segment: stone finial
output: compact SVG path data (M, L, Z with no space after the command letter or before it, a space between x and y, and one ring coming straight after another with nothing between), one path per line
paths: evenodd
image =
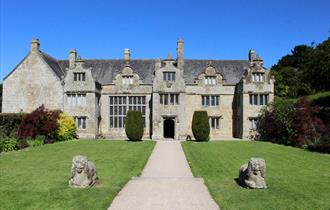
M126 62L127 63L131 62L130 61L130 57L131 53L130 55L130 49L129 48L125 48L124 51L124 59Z
M169 53L166 60L173 60L171 53Z
M71 69L75 67L75 63L77 59L77 53L76 49L71 49L69 55L70 53L69 58L69 68Z
M183 69L184 63L183 54L184 50L183 45L184 47L184 42L182 38L179 38L177 42L177 65L179 69Z
M258 55L260 54L256 54L255 58L254 59L254 64L256 64L258 66L263 66L263 59Z
M39 52L40 50L40 44L39 39L34 38L33 40L32 38L31 45L31 52Z
M157 70L161 68L161 60L160 59L156 59L155 64L155 69Z
M244 187L255 189L260 189L267 188L266 181L265 182L266 172L266 164L264 159L260 158L251 158L247 164L242 165L239 171L239 184Z
M252 49L250 49L249 52L249 61L252 63L254 59L255 53L256 52Z
M97 177L96 168L95 164L91 161L89 161L87 157L82 155L78 155L73 157L71 171L71 175L69 181L69 186L73 187L84 188L89 187L95 185Z

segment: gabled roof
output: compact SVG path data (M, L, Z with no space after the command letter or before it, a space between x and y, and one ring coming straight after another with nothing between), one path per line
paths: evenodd
M41 51L39 51L39 54L44 60L50 68L51 68L58 78L59 79L61 79L62 76L65 76L65 72L59 65L57 60L49 55ZM17 68L30 54L30 53L26 55L15 67L8 75L3 78L3 80L7 79Z
M220 72L224 79L224 84L237 84L244 74L245 70L249 68L250 64L248 60L208 60L188 59L184 59L184 78L187 83L194 83L199 74L203 73L208 66L213 66L219 74ZM92 73L96 78L98 83L102 85L114 83L112 82L116 75L121 73L123 68L127 65L125 59L87 59L83 61L86 68L91 68ZM152 79L154 74L156 59L137 59L130 61L130 65L135 73L139 75L144 84L152 84ZM69 60L58 60L45 53L40 51L40 54L45 61L59 78L60 79L67 74L66 73L69 66ZM16 68L9 74L4 78L7 78Z
M235 84L239 82L243 75L246 69L249 68L249 61L245 60L205 60L185 59L184 62L184 78L187 83L194 83L200 73L204 72L204 71L210 64L216 69L217 73L222 74L225 80L223 84ZM84 60L86 68L92 68L92 73L97 79L100 84L110 84L113 80L117 74L121 73L126 64L126 61L122 59L111 59L107 60ZM151 59L147 60L139 59L137 60L131 60L130 65L135 73L137 73L145 84L152 84L152 77L154 73L155 65L156 60ZM59 60L58 62L62 69L68 68L69 64L69 60Z
M40 51L41 56L42 56L45 61L51 68L57 76L61 79L62 76L65 76L65 70L62 70L62 69L59 64L57 60L49 55L45 53Z

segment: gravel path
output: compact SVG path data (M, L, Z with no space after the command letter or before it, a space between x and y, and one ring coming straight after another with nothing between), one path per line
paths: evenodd
M108 210L185 210L208 210L219 209L218 205L214 202L205 185L202 178L194 178L192 174L179 141L158 141L140 177L136 177L131 180L127 184L119 193L115 198Z

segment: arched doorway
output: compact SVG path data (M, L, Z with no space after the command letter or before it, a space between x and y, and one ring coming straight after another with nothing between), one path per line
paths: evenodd
M173 119L165 119L164 122L164 128L163 132L164 134L164 138L173 138L174 140L175 132L175 123Z

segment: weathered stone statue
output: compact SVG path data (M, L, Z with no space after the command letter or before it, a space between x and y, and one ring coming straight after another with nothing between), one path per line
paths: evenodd
M78 187L83 188L93 186L96 182L97 177L95 164L92 162L88 160L86 156L78 155L74 157L73 156L71 172L71 176L69 182L69 186L74 187Z
M266 169L266 164L264 159L260 158L251 158L248 163L241 166L239 173L239 182L241 186L249 188L260 189L267 188L266 181L265 183Z

